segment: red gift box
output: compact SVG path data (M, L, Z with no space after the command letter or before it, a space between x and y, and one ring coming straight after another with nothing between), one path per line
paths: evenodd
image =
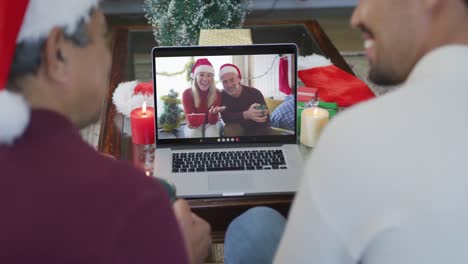
M312 100L317 101L318 95L318 89L309 87L302 86L297 88L297 101L300 102L308 102Z

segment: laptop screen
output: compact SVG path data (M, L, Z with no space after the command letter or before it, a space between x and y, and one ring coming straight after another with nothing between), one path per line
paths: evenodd
M157 47L152 50L153 66L153 82L155 89L156 145L161 146L178 146L216 144L229 145L251 143L296 143L296 75L297 47L293 44L202 47Z

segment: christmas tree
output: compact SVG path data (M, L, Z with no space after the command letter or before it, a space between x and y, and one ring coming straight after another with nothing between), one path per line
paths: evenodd
M144 9L146 13L146 17L153 27L155 38L158 44L164 46L178 46L197 45L199 36L200 29L240 28L243 24L244 20L252 5L251 0L225 0L221 1L205 0L144 0Z
M159 124L159 128L160 126L164 132L173 132L179 127L181 122L184 120L183 112L179 105L182 101L176 97L178 97L178 93L171 89L168 95L162 96L161 99L164 104L164 109L162 114L158 120Z

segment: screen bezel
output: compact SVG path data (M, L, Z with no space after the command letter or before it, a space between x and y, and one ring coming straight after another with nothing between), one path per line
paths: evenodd
M154 47L152 50L152 75L154 91L154 105L156 106L158 97L156 80L155 76L156 70L156 65L155 61L157 57L175 57L198 56L236 55L251 55L274 54L294 54L293 68L295 69L294 74L291 78L293 87L293 93L296 94L297 82L297 46L294 44L287 43L285 44L266 44L244 45L220 46L201 46L167 47ZM160 148L178 146L190 146L192 147L212 145L242 145L254 143L257 144L271 143L284 144L296 144L297 140L297 98L295 98L294 108L295 128L294 134L290 135L272 136L273 135L245 136L235 137L236 141L224 141L218 142L218 138L184 138L158 139L157 108L155 106L155 135L156 147Z

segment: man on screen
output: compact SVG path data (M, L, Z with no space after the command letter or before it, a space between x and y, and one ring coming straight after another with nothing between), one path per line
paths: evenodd
M263 95L258 89L246 86L241 84L242 76L238 67L233 64L223 64L220 68L219 76L223 86L222 97L222 105L226 106L226 110L220 114L226 124L224 131L224 136L234 136L251 135L268 134L268 129L270 126L270 118Z

